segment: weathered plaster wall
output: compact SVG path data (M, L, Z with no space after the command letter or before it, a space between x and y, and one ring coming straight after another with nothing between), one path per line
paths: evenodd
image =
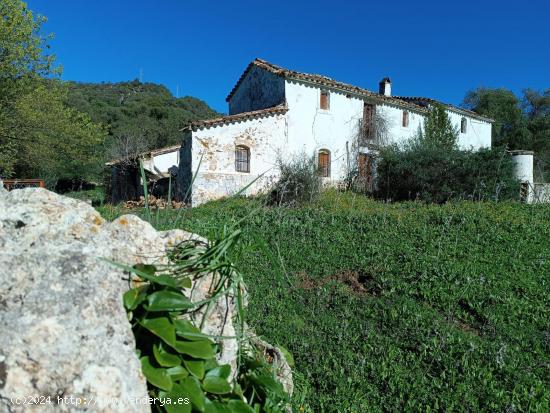
M229 115L234 114L263 109L275 106L284 102L285 96L285 83L283 78L258 67L254 66L248 73L232 97L229 102Z
M192 202L193 206L221 197L233 195L257 179L243 194L250 195L255 194L267 188L277 177L279 172L276 166L277 154L284 152L287 144L286 119L284 113L255 119L207 128L193 132L191 148L192 168L193 174L199 169L192 188ZM235 172L235 148L238 144L246 146L250 149L250 173ZM201 157L202 161L198 168Z

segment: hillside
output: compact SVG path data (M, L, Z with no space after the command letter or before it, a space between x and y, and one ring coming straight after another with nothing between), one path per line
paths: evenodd
M350 194L326 192L318 203L299 208L267 208L258 200L233 199L211 203L165 217L162 213L160 222L172 222L177 214L181 227L215 239L225 226L238 223L242 233L241 247L233 256L247 283L250 294L248 313L249 324L270 342L286 347L295 358L294 376L297 389L293 401L295 412L443 411L550 411L550 267L550 211L546 205L524 205L517 203L450 203L440 206L412 202L388 205ZM108 217L124 212L113 208L101 211Z
M204 101L188 96L181 98L174 97L168 89L161 85L150 83L142 83L135 80L130 82L108 83L69 83L69 96L67 102L70 106L89 115L93 121L105 125L109 136L105 145L109 147L117 137L130 137L137 142L138 149L146 149L163 147L179 143L181 138L178 130L189 121L215 117L220 115L208 106Z

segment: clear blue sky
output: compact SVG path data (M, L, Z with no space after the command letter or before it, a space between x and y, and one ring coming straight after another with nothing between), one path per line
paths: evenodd
M52 48L64 70L63 79L91 82L131 80L139 77L141 68L144 81L164 84L175 94L179 84L179 96L190 95L199 97L219 111L226 112L225 97L249 62L257 56L295 70L322 74L375 91L378 83L383 76L391 76L394 94L431 97L450 103L460 104L467 90L478 86L505 87L519 93L524 88L550 88L550 2L538 0L508 1L387 1L383 2L318 0L314 2L295 1L121 0L29 0L30 9L49 17L44 31L56 33Z

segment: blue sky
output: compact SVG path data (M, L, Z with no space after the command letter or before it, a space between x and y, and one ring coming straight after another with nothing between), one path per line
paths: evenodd
M295 70L322 74L375 91L378 83L383 76L391 76L394 94L432 97L449 103L460 104L467 90L480 86L509 88L518 93L524 88L550 89L550 1L389 1L383 2L318 0L314 2L293 1L125 0L28 0L31 10L49 17L44 31L56 33L51 47L64 69L63 79L91 82L131 80L139 77L141 69L144 81L165 84L175 95L179 84L179 96L189 95L199 97L219 111L226 112L225 97L249 62L257 56Z

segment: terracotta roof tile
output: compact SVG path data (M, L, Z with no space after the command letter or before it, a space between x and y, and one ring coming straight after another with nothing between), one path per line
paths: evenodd
M288 109L285 103L277 106L264 109L231 115L210 119L191 122L181 130L192 130L192 131L213 126L226 124L258 118L265 117L273 115L286 113Z
M493 122L489 118L482 116L474 112L428 98L415 97L387 96L362 88L349 84L337 81L328 77L322 75L305 73L287 69L271 63L259 58L257 58L248 65L227 97L225 101L229 101L251 69L256 66L264 69L279 76L292 80L304 81L332 88L338 89L377 101L409 109L418 112L426 113L428 104L436 102L442 104L450 109L484 121Z

